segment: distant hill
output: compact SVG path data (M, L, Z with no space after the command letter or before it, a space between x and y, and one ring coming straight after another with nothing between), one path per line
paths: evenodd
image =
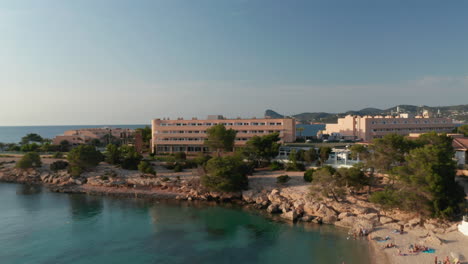
M343 117L347 115L385 115L397 112L397 108L399 108L400 112L404 112L416 115L420 113L424 110L427 110L435 115L439 110L442 117L448 117L461 122L468 123L468 104L464 105L446 106L438 106L434 107L428 106L400 105L386 109L370 108L366 108L356 111L348 111L343 113L309 112L297 114L292 116L301 122L307 123L311 122L328 123L335 123L339 117ZM265 116L273 118L281 118L285 116L269 109L265 111Z

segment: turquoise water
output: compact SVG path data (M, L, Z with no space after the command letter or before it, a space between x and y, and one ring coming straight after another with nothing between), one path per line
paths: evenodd
M35 133L40 135L44 138L48 138L51 139L58 135L63 134L65 131L70 130L86 128L114 127L115 128L130 128L132 129L145 127L147 125L72 125L68 126L0 126L0 142L5 143L16 143L20 142L22 137L29 133Z
M18 264L29 263L43 264L56 263L75 263L80 264L103 263L239 263L343 263L341 262L367 264L367 244L363 241L346 240L345 233L330 226L296 225L273 221L255 212L251 212L232 206L220 206L203 204L191 204L180 202L162 202L52 193L37 187L13 184L0 184L0 263Z

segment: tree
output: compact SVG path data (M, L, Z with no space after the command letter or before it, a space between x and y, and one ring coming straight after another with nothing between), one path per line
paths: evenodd
M17 162L16 167L22 169L32 168L37 167L41 167L42 164L41 159L38 153L34 152L28 152Z
M185 161L186 159L186 153L184 152L176 152L174 155L175 160L178 161Z
M70 171L74 177L78 176L84 171L97 166L103 160L103 156L101 152L97 151L95 147L90 145L81 145L68 152L67 159L70 165Z
M65 140L63 140L59 143L60 149L60 151L65 152L69 151L71 149L71 145L69 141Z
M323 146L319 148L319 155L321 163L322 164L323 164L328 160L330 155L332 151L333 150L329 147L325 147Z
M122 146L119 148L121 155L121 167L124 169L132 170L136 170L138 169L138 165L142 159L142 156L136 151L135 147L131 146Z
M149 143L152 138L152 129L148 126L143 127L145 128L137 128L136 131L140 132L142 137L143 142L149 144Z
M318 156L316 151L314 147L311 148L303 153L303 157L304 161L310 164L314 162L318 159Z
M56 161L50 164L50 169L53 171L63 170L67 168L69 164L68 162L61 160L57 160L59 161Z
M402 140L391 141L387 141L386 145L380 147L379 152L383 152L383 150L394 151L396 146L406 145L406 147L402 148L405 153L401 161L401 154L393 153L385 153L387 160L381 163L392 168L392 173L396 175L396 181L392 184L387 186L385 190L372 194L371 201L378 203L385 207L397 207L403 210L417 212L420 216L425 217L453 218L462 212L462 208L465 194L462 188L455 182L456 164L452 159L454 152L451 143L452 139L445 135L439 135L435 133L429 133L423 135L417 140L408 144L400 142ZM380 154L382 158L385 154Z
M374 139L370 147L372 154L367 162L369 167L372 167L382 172L389 172L392 168L401 164L404 162L404 158L405 156L413 146L414 144L401 135L395 134L386 134L383 138L379 139Z
M98 139L93 139L90 141L90 145L97 147L101 146L102 144L100 140Z
M225 157L215 157L211 159L207 162L206 169L206 173L201 177L201 181L202 185L211 190L217 191L228 192L239 191L247 188L248 184L248 179L244 168L244 164L240 156L227 156Z
M300 152L293 149L292 149L289 155L289 161L286 165L286 168L284 168L288 171L303 171L305 170L305 166L303 163L297 162L304 157L300 154L297 154Z
M22 136L21 143L22 145L27 144L29 144L31 142L41 143L43 140L43 138L39 135L35 133L30 133L23 137Z
M321 197L328 198L330 195L336 202L346 194L345 182L340 174L335 172L337 171L331 166L324 166L313 173L312 185L310 188L310 192L312 196L320 195Z
M361 144L356 144L350 147L351 154L351 157L352 159L367 160L369 156L369 153L368 148Z
M41 146L35 143L26 143L21 146L21 151L24 152L35 152L39 150L40 147Z
M461 134L464 134L465 137L468 137L468 125L463 125L457 128L457 132Z
M364 187L369 185L369 179L362 170L358 167L353 167L349 168L340 168L335 172L339 174L341 179L343 180L346 187L354 189L355 191L359 191L360 190Z
M143 173L147 174L151 174L156 175L156 172L153 167L149 162L145 161L141 161L138 165L138 170Z
M246 142L246 146L242 150L243 155L247 157L248 160L255 162L257 166L263 161L270 163L272 158L277 157L280 145L278 142L280 140L279 133L272 133L264 136L255 136L250 139Z
M105 161L108 163L113 165L120 164L121 160L121 154L118 146L117 146L113 144L108 144L106 148L105 157Z
M306 129L303 127L299 127L296 129L299 133L299 137L302 138L302 132Z
M222 124L218 124L207 129L207 138L204 143L211 149L216 150L219 156L220 151L232 151L236 135L236 131L232 129L228 129Z

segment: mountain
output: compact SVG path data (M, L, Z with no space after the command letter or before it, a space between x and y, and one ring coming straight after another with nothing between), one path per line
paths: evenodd
M437 114L440 111L441 116L451 118L461 122L468 123L468 104L463 105L447 106L438 106L434 107L428 106L400 105L386 109L370 108L366 108L356 111L349 111L342 113L311 112L309 112L293 115L298 121L306 123L312 122L329 123L336 123L338 118L348 115L386 115L396 113L398 108L400 112L409 113L415 115L422 113L423 110L426 110L433 114ZM282 115L273 110L269 109L264 112L266 117L277 118L281 118L285 116Z

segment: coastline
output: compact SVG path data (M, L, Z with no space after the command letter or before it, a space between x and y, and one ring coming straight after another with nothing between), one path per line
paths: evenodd
M259 210L287 222L311 222L321 224L329 224L345 228L352 234L361 229L369 230L373 240L369 241L369 258L372 263L396 264L417 263L432 263L435 255L442 259L453 251L468 257L468 246L465 250L463 245L468 245L468 238L457 231L455 222L438 227L435 223L430 223L423 227L417 227L413 217L401 214L390 217L371 204L362 199L350 196L345 202L339 203L332 201L312 201L308 194L308 185L303 181L301 172L286 172L293 179L285 185L276 185L276 177L285 173L281 171L259 171L249 178L249 190L237 193L220 193L210 192L202 189L191 172L174 173L158 167L158 177L150 177L134 171L126 171L107 165L100 165L95 171L87 173L78 179L72 179L65 171L51 172L46 167L36 170L22 170L14 169L13 165L5 164L0 170L0 181L43 185L54 192L73 193L85 193L91 195L114 196L120 197L198 201L210 201L232 203L238 204ZM382 249L382 244L374 240L379 237L383 237L391 235L391 242L396 244L404 251L411 244L430 238L423 242L429 247L436 249L436 254L419 254L415 256L397 256L396 249ZM400 236L392 235L392 230L397 229L400 224L404 224L406 233ZM102 180L102 175L106 175L110 171L117 172L117 176L106 180Z

